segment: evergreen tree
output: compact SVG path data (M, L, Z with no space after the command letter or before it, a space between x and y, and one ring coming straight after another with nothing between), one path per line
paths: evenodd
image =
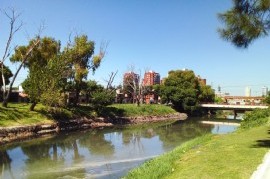
M267 36L270 29L270 0L233 0L233 7L224 13L218 15L220 20L225 23L225 27L219 29L220 36L231 42L238 47L247 48L256 38Z

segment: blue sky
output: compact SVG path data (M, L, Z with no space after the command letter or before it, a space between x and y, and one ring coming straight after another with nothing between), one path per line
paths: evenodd
M220 38L217 32L217 28L223 26L217 18L217 13L223 12L231 6L231 0L173 0L167 1L161 0L59 0L1 0L0 9L14 8L22 13L20 18L24 23L22 30L16 34L12 46L27 44L28 36L33 37L41 23L45 23L46 28L42 34L62 41L62 47L66 44L70 33L87 34L90 39L96 42L96 52L98 52L101 41L109 41L106 57L94 75L90 74L88 79L94 79L102 83L112 71L118 70L114 85L122 83L122 75L129 70L129 65L134 65L138 71L153 70L160 73L161 77L167 77L167 71L186 68L193 70L196 74L207 79L207 83L217 90L217 86L220 85L222 92L228 92L232 95L244 95L246 86L250 86L252 95L261 95L262 86L270 87L270 79L267 73L270 65L270 37L258 39L247 50L239 49ZM2 56L8 30L8 22L4 15L0 13L0 56ZM16 85L23 81L27 75L27 71L23 70L19 75ZM17 67L13 65L12 70Z

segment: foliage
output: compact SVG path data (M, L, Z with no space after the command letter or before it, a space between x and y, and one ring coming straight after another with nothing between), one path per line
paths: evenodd
M246 129L246 128L250 128L263 125L269 123L270 117L270 109L257 109L255 110L250 112L246 112L241 123L241 128Z
M94 107L99 110L100 109L113 103L113 101L115 97L115 95L111 93L104 89L105 90L99 91L95 91L92 95L92 100L91 100Z
M270 92L268 92L268 93L264 100L262 101L265 103L269 105L270 105Z
M10 68L4 65L3 67L4 75L5 83L7 86L10 82L10 79L13 75L10 69L8 69ZM0 79L0 87L1 89L3 85L3 81L1 77ZM2 68L0 68L0 74L2 74Z
M86 79L89 71L90 69L94 73L99 66L105 54L105 52L101 50L99 54L94 56L93 57L94 51L94 47L95 43L93 41L89 41L87 36L85 35L81 35L83 36L76 36L73 43L68 45L64 50L63 52L63 56L69 61L72 72L69 76L70 82L70 87L76 94L75 100L75 104L78 104L79 94L83 88L84 84L83 79Z
M220 35L225 39L231 42L238 47L242 47L246 48L252 42L259 37L268 35L268 31L270 30L270 0L233 0L233 7L224 13L219 14L219 19L225 23L225 27L219 29Z
M222 104L224 100L220 97L215 97L214 102L220 104L221 102Z
M59 82L64 78L64 74L66 74L67 65L64 61L59 54L60 43L52 38L48 37L43 37L40 42L39 45L34 48L31 55L28 60L26 64L29 70L28 78L22 84L25 91L29 96L30 99L33 104L30 110L34 109L35 104L41 101L45 104L50 106L55 105L62 104L58 101L64 100L60 98L63 96L60 93L60 87ZM19 58L21 51L16 52L12 58L14 61L19 60ZM26 46L22 46L18 49L30 48ZM30 41L28 46L31 46L32 41Z
M41 96L40 97L42 104L49 106L53 106L55 107L60 106L64 107L66 104L66 98L64 93L63 92L62 85L66 79L66 73L67 73L69 69L65 60L60 57L62 56L58 56L54 58L49 60L47 64L44 68L43 83L44 81L43 88L43 92Z
M86 103L90 103L93 101L91 100L93 97L93 93L95 93L99 91L101 91L105 88L96 82L97 81L91 80L87 80L89 81L83 81L82 86L82 94L86 96Z
M215 96L215 94L212 88L210 87L212 86L206 85L201 85L200 89L199 100L201 103L206 102L206 103L209 102L214 102Z
M212 102L214 99L214 93L210 86L204 86L199 83L198 79L195 75L193 71L189 70L177 70L173 71L170 71L168 76L165 80L163 84L159 86L157 85L154 86L155 91L161 96L161 99L163 103L168 103L168 104L172 103L173 107L178 110L180 111L184 111L190 113L192 113L198 109L198 106L199 102Z

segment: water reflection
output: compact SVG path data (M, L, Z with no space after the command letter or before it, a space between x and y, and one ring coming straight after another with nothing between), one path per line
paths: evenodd
M10 178L14 178L14 176L11 169L11 159L9 155L5 149L4 151L0 151L0 172L2 177L4 175L4 171L5 172L9 173L10 177Z
M146 160L159 155L174 148L184 142L198 136L215 131L220 131L215 129L215 125L204 124L194 121L187 121L185 122L180 122L161 124L150 124L139 126L120 128L115 128L99 130L93 130L65 133L47 138L42 138L7 146L0 148L0 170L2 178L25 178L29 179L36 178L69 178L73 177L78 178L118 178L127 173L130 169L138 166Z

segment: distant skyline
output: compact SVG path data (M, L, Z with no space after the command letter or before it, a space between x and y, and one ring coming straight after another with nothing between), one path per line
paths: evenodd
M246 86L251 88L251 95L261 95L263 86L270 88L270 80L268 72L270 64L270 38L266 37L257 40L247 49L239 49L220 38L217 29L222 26L216 15L227 10L232 6L231 0L222 1L212 0L197 1L189 0L173 0L169 1L161 0L76 0L60 0L56 1L50 0L1 0L0 9L4 10L13 6L17 11L22 13L20 18L24 23L23 29L16 34L12 46L27 44L29 36L33 37L39 25L44 22L46 28L42 34L44 36L49 36L61 41L63 48L66 44L70 33L88 35L89 39L96 42L96 54L102 41L108 41L107 55L93 76L90 71L88 79L97 80L100 84L105 84L104 79L108 79L109 74L118 70L114 85L122 84L124 72L129 71L129 66L133 65L142 76L145 70L152 70L159 73L162 79L167 76L168 71L186 68L192 70L203 78L207 79L207 84L217 91L219 85L222 92L226 92L232 95L245 95ZM0 18L0 56L2 57L9 28L7 18L1 13ZM19 84L27 77L27 70L22 70L19 75L15 85ZM12 71L17 67L12 65Z

